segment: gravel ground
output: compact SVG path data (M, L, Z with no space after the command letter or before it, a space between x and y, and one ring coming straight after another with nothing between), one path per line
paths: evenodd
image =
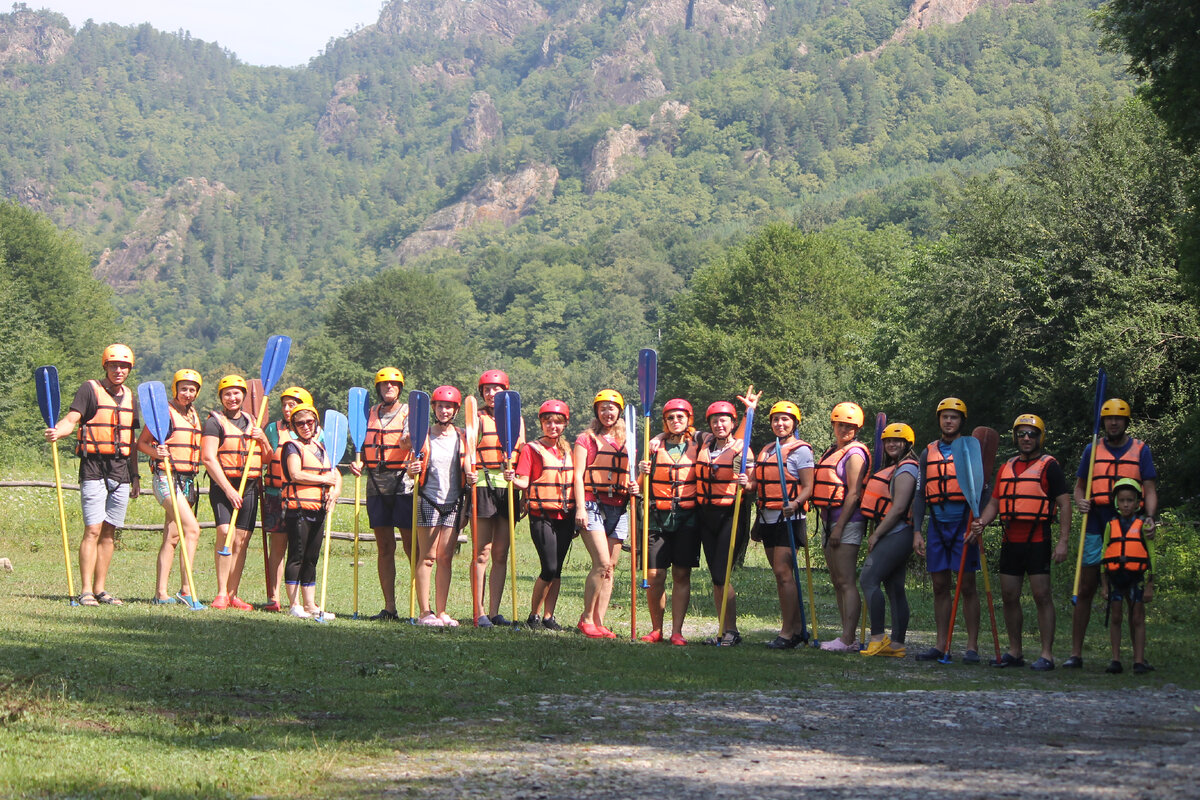
M672 693L642 698L543 697L537 701L538 722L510 739L477 741L468 733L461 749L398 754L395 760L339 774L348 792L363 797L563 798L730 797L766 798L879 796L896 800L938 798L1010 797L1158 799L1200 797L1200 692L1168 687L1099 692L992 691L986 692L916 691L862 694L830 692L747 693L686 698ZM493 732L508 729L503 707L469 724L471 731L486 723Z

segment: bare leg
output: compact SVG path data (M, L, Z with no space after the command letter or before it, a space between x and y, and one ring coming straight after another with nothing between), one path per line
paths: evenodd
M1003 612L1009 643L1008 653L1015 658L1023 658L1023 614L1021 606L1021 591L1024 577L1020 576L1001 574L1000 578ZM1033 582L1031 575L1031 588Z
M396 545L395 529L391 527L372 528L375 537L377 550L377 567L385 610L395 613L396 609L395 595L396 565L395 561Z
M270 590L267 603L278 602L280 589L283 577L283 566L286 558L287 542L287 532L274 532L269 534L268 573L268 583Z
M1146 662L1145 653L1146 636L1145 621L1145 606L1143 602L1135 602L1130 609L1130 629L1134 663L1142 663Z
M622 544L620 540L615 538L606 538L606 545L608 552L608 568L600 588L600 596L597 603L598 617L593 620L599 627L604 627L604 618L609 608L614 584L614 574L619 563Z
M691 590L691 568L675 566L672 570L672 635L682 636L684 621L690 602Z
M164 601L170 597L168 585L178 541L178 532L175 525L173 513L169 508L170 504L169 497L163 505L168 506L164 525L163 536L157 558L156 567L155 598ZM181 578L186 583L186 574Z
M647 604L652 624L652 632L658 630L661 634L665 612L665 590L666 574L664 570L651 568L648 572ZM674 592L675 586L673 586L673 612L674 610Z
M491 564L489 576L488 602L489 616L495 616L499 614L499 609L503 600L507 573L509 547L511 543L511 532L508 527L507 519L498 519L493 521L493 528L491 544Z
M228 524L218 524L216 528L216 536L214 544L214 555L216 571L217 585L216 596L228 596L228 579L232 564L232 556L222 556L220 552L228 533Z
M949 635L949 622L953 604L953 600L955 573L949 570L945 570L930 574L934 597L934 607L937 632L937 640L936 649L945 653L948 646L947 642Z
M419 526L417 530L417 565L415 574L416 596L419 616L424 617L431 613L429 594L432 570L435 563L434 542L434 528Z
M1087 628L1090 621L1093 601L1099 581L1099 566L1085 566L1081 569L1079 594L1072 613L1072 636L1071 655L1075 657L1081 657L1083 644Z
M724 597L728 596L725 619L725 627L726 631L737 630L736 619L736 595L731 581L726 587L714 586L713 589L714 603L719 620L723 599ZM722 630L718 635L724 635Z
M781 617L780 637L789 638L800 633L797 589L792 568L790 548L774 547L769 550L769 558L777 585L777 592L780 605Z
M437 566L435 582L435 609L439 616L446 613L448 597L452 574L452 562L455 552L453 539L456 532L452 526L439 526L434 531L434 550L433 557Z
M1041 646L1041 657L1053 661L1053 646L1055 634L1056 622L1055 611L1051 591L1050 574L1030 576L1029 580L1032 594L1036 605Z
M960 598L967 635L967 650L978 650L978 638L981 626L981 611L980 598L977 590L976 572L966 572L963 577L962 593Z
M607 540L603 528L596 530L584 530L580 536L592 560L592 567L585 581L584 606L581 621L599 625L598 620L602 618L598 605L601 598L601 589L607 573L610 583L612 567L608 560Z
M227 583L230 596L237 596L246 559L251 535L251 530L236 529L232 547L231 568L228 574Z

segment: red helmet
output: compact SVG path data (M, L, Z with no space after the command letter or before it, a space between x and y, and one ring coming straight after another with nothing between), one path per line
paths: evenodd
M569 420L570 414L568 405L564 402L556 399L552 399L544 402L540 407L538 413L539 418L548 414L560 414Z
M478 383L479 387L490 384L499 385L506 390L510 387L509 379L506 373L500 370L486 370L480 377Z
M430 399L435 402L440 401L453 403L457 406L461 406L461 394L459 390L452 386L439 386L433 392Z
M663 408L663 413L664 419L669 412L682 410L686 413L689 419L692 419L694 415L692 406L687 400L679 398L668 400Z
M724 401L718 401L711 404L706 411L705 416L706 421L714 415L723 414L730 415L736 422L737 418L737 413L735 408L731 403Z

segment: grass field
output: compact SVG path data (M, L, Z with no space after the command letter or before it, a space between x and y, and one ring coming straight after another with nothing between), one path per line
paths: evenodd
M60 537L51 489L0 489L0 556L11 559L16 569L0 578L0 797L211 797L341 796L350 791L336 775L406 753L472 749L482 739L529 740L556 734L537 713L538 697L568 694L592 697L618 691L653 702L662 696L804 688L813 691L901 691L912 688L1092 690L1134 685L1200 687L1200 672L1187 656L1195 621L1195 599L1163 585L1149 615L1149 659L1159 667L1151 676L1106 676L1107 638L1099 611L1089 631L1085 670L1045 674L822 653L811 649L777 653L760 646L774 636L778 622L774 582L760 548L753 545L735 578L744 646L738 648L670 647L585 639L577 634L460 628L448 631L351 620L352 545L335 542L330 559L329 606L340 618L328 626L259 612L202 611L150 606L158 534L125 532L114 560L108 588L128 601L124 607L80 608L67 605ZM577 542L568 561L558 615L565 624L578 618L588 558ZM913 608L910 653L933 642L928 580L914 570L909 592ZM697 640L715 629L707 576L697 570L687 636ZM361 552L361 612L369 615L380 607L372 544ZM519 534L518 592L524 616L536 561L523 526ZM622 564L609 623L616 631L628 633L628 568ZM206 530L195 570L205 601L213 594L212 532ZM262 602L262 561L256 534L244 581L246 600ZM470 614L465 556L457 562L450 613L465 619ZM818 613L826 632L836 616L825 573L817 573ZM76 494L67 495L72 567L78 585L77 549L80 527ZM1058 660L1066 656L1070 605L1059 591ZM151 497L135 501L130 522L161 519ZM350 510L340 509L335 528L350 529ZM401 566L400 606L406 606L407 571ZM985 613L981 651L991 648ZM638 615L643 631L649 627L643 599ZM5 478L46 476L9 471ZM1026 652L1037 652L1027 630Z

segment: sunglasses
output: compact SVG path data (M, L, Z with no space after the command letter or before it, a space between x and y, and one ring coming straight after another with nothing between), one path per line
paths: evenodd
M1016 438L1021 439L1034 439L1038 438L1040 434L1036 431L1018 431L1014 433Z
M315 427L317 425L317 421L313 419L306 418L295 422L296 427L306 427L311 426Z

